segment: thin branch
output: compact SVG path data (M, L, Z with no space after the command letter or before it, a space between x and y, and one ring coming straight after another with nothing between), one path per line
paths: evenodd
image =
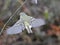
M14 15L15 17L15 15L19 9L21 9L23 6L27 1L28 0L24 0L26 1L20 6L18 8L15 12L9 19L4 25L0 33L0 35L1 35L4 29L8 23L13 17Z

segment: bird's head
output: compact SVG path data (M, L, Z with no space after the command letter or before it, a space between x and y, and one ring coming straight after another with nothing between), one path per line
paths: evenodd
M23 16L27 15L25 14L27 13L22 12L18 15Z
M26 13L22 12L18 15L20 15L20 17L24 17L27 16Z

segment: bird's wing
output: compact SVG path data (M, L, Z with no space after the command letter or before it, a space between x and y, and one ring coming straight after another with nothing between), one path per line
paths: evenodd
M25 29L23 22L22 24L22 21L21 23L19 19L13 26L7 29L7 34L9 35L13 34L17 34L21 32L23 32L21 31Z
M43 19L35 19L30 23L32 27L38 27L44 25L45 25L45 20Z

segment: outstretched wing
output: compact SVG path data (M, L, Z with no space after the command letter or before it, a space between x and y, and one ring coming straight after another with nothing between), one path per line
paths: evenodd
M9 35L13 34L17 34L21 32L23 32L21 31L25 29L25 28L23 23L19 20L13 25L13 26L7 29L7 34Z
M43 19L35 19L31 22L31 26L34 27L38 27L44 25L45 25L45 20Z

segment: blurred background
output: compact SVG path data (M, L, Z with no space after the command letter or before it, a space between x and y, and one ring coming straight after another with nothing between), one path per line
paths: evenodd
M1 30L6 22L7 22L10 17L14 14L13 18L9 21L4 29L3 33L0 35L0 45L60 45L60 0L36 0L38 1L34 0L26 0L28 1L22 0L0 0L0 32ZM28 34L26 31L25 29L22 33L14 35L8 35L6 34L6 30L7 28L13 26L11 25L15 24L16 20L17 22L20 17L19 16L20 11L21 12L24 12L28 14L28 15L33 17L36 18L44 18L46 22L46 24L42 26L34 28L32 28L33 32L33 34ZM16 13L14 12L21 6L22 6ZM23 4L24 2L24 6Z

